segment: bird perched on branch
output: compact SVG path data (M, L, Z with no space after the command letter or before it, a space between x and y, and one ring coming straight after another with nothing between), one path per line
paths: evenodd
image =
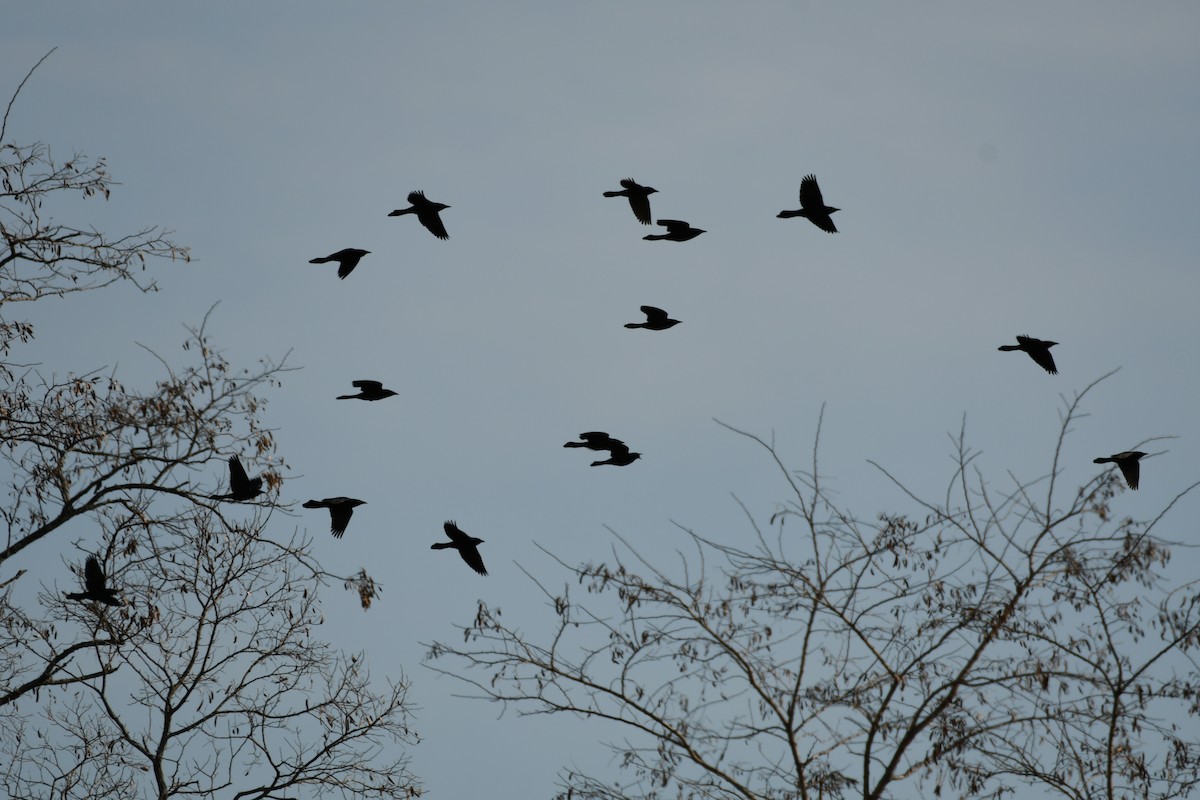
M476 545L482 544L484 540L470 536L458 528L454 521L445 521L444 526L445 533L452 540L448 542L439 542L431 545L431 549L456 549L464 561L477 573L484 576L488 574Z
M428 200L423 191L412 191L406 198L412 204L409 208L393 210L388 216L399 216L407 214L415 214L421 224L436 237L443 240L449 239L448 234L438 212L451 207L444 204Z
M352 385L361 391L357 394L340 395L335 399L358 399L368 401L376 401L384 399L388 397L397 395L398 393L392 390L383 388L381 382L372 380L353 380Z
M1036 363L1050 374L1057 374L1057 369L1052 355L1049 351L1050 347L1055 346L1058 342L1046 341L1027 336L1017 335L1018 344L999 346L998 351L1014 351L1018 350L1026 352L1032 359Z
M667 234L652 234L644 236L644 240L665 240L683 242L694 238L707 231L702 229L694 228L688 223L683 221L660 219L656 224L667 228Z
M320 500L311 500L304 502L302 507L312 509L325 508L329 510L331 518L331 532L334 537L340 539L345 532L355 507L366 504L365 501L352 498L339 496Z
M353 271L360 261L369 251L356 248L346 248L326 257L310 259L309 264L320 264L335 261L339 264L337 275L340 279L344 279Z
M1095 458L1093 463L1116 463L1131 490L1138 490L1140 469L1139 460L1148 454L1140 451L1126 451L1107 457Z
M64 593L68 599L80 601L92 601L104 603L111 606L119 606L122 602L116 598L116 590L106 587L107 579L97 558L93 555L89 555L85 563L84 572L84 592L72 593Z
M248 501L262 493L263 478L259 476L251 480L245 470L237 456L232 456L228 459L230 475L230 492L223 495L212 495L209 499L220 500L229 500L237 502Z
M654 188L640 185L632 179L624 179L619 182L625 188L620 191L606 191L602 194L606 197L624 196L628 198L629 204L637 220L643 224L647 225L651 224L651 213L649 199L649 195L658 191Z
M825 205L820 188L814 175L809 174L802 179L799 194L801 209L793 211L783 210L776 216L780 218L803 217L825 232L836 233L837 229L831 218L831 214L840 210L836 208Z
M680 321L668 318L667 312L659 308L643 304L640 308L647 318L645 322L639 323L627 323L623 326L631 329L642 328L659 331L666 330L681 322Z

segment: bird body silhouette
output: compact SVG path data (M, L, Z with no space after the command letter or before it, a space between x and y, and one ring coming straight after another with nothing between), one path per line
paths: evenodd
M602 194L606 197L613 197L622 196L627 197L631 208L637 220L643 224L647 225L651 224L651 213L649 199L649 195L658 191L654 188L637 184L633 179L624 179L619 182L624 188L620 191L606 191Z
M1116 463L1131 490L1138 490L1140 470L1139 460L1148 454L1140 451L1126 451L1107 457L1095 458L1093 463Z
M445 240L449 238L448 234L438 212L451 207L444 204L428 200L423 191L413 191L406 197L411 204L409 208L393 210L388 216L399 216L407 214L415 214L421 224L439 239Z
M360 261L369 251L356 248L346 248L326 257L310 259L309 263L316 264L328 263L335 260L339 265L337 274L339 279L344 279L353 271Z
M669 318L667 312L659 308L646 305L639 307L647 318L645 322L641 323L626 323L624 327L632 329L639 328L643 328L657 331L666 330L681 322L681 321Z
M1046 341L1023 335L1017 335L1018 344L999 346L998 351L1013 351L1020 350L1026 352L1032 359L1036 363L1050 374L1057 374L1057 369L1052 355L1049 351L1050 347L1055 346L1058 342Z
M470 536L458 528L454 521L445 521L444 526L445 533L452 540L448 542L438 542L431 545L431 549L456 549L464 561L477 573L484 576L488 574L476 545L482 544L484 540Z
M355 507L366 504L365 501L352 498L339 496L317 500L310 500L303 503L303 507L311 509L320 508L328 508L331 518L331 532L334 537L340 539L344 534L351 518Z
M212 495L209 499L220 500L228 500L239 502L251 500L263 492L262 487L263 480L261 476L250 479L237 456L232 456L228 459L230 475L230 492L223 495Z
M399 394L391 389L384 389L381 382L372 380L353 380L352 385L361 391L357 394L351 394L338 396L337 399L359 399L367 401L377 401Z
M609 464L616 466L625 466L640 458L641 453L632 453L629 448L623 441L616 439L601 431L593 431L580 434L581 441L564 443L564 447L574 448L583 447L594 450L609 450L609 459L592 462L591 467Z
M783 210L776 216L780 218L803 217L807 219L820 229L828 233L836 233L837 229L831 218L831 214L840 210L836 208L825 205L818 183L814 175L810 174L804 177L800 186L799 195L801 209L793 211Z
M665 240L683 242L694 238L707 231L692 227L689 223L678 220L659 219L657 224L668 229L666 234L652 234L644 236L644 240Z
M598 460L591 463L592 467L603 465L626 466L632 463L641 457L641 453L630 452L629 448L623 443L619 443L620 446L609 448L609 458L604 460Z
M92 601L104 603L111 606L118 606L122 603L117 599L115 590L106 586L107 579L97 558L93 555L89 555L85 563L84 574L84 592L72 593L64 593L68 599L80 601Z

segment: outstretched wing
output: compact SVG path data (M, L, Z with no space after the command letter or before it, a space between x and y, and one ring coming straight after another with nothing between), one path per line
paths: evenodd
M647 317L647 321L651 323L665 323L668 319L668 314L664 310L652 306L644 305L639 308Z
M419 210L417 215L420 222L425 227L436 237L440 239L445 240L449 238L448 233L446 230L437 210Z
M410 192L407 196L407 201L416 206L429 203L422 189Z
M678 220L661 219L656 222L660 226L666 227L668 231L672 233L687 230L690 226L687 222Z
M1057 374L1057 369L1052 355L1046 347L1031 349L1027 351L1031 358L1040 366L1050 374Z
M1115 460L1130 489L1137 490L1139 482L1140 472L1139 460L1135 458L1124 458Z
M801 205L805 210L820 209L825 207L821 191L814 175L811 174L804 177L800 186L799 197Z
M476 573L486 576L488 574L480 554L477 548L474 544L467 544L460 547L459 551L462 558Z
M470 544L470 537L458 528L455 522L451 520L444 523L444 529L447 536L457 545L461 546Z
M380 381L368 380L355 380L351 382L354 387L362 389L369 393L378 392L382 390L382 384Z
M247 473L242 465L238 456L232 456L229 458L230 480L230 489L233 494L244 494L252 490L252 484Z
M620 185L626 189L635 190L641 190L643 187L634 180L628 178L620 180Z
M347 504L330 505L331 523L331 532L334 537L340 539L345 532L353 513L353 507Z
M106 578L98 560L94 555L89 555L85 563L84 574L84 582L86 593L93 596L103 595L105 591Z

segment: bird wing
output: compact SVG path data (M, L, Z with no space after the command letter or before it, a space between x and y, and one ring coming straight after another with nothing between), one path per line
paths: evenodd
M474 544L465 544L458 549L463 560L477 573L485 576L488 574L480 554L477 548Z
M231 492L240 494L250 490L252 485L248 475L237 456L232 456L229 458L230 480L230 486Z
M668 231L674 233L674 232L687 230L690 226L687 222L678 220L661 219L656 222L660 226L666 227Z
M84 582L86 593L93 595L104 594L106 579L98 559L94 556L89 556L85 562L84 575Z
M639 308L647 317L647 322L657 323L666 322L668 318L668 313L658 307L644 305Z
M359 388L369 393L381 391L383 387L381 381L367 380L355 380L351 382L354 387Z
M1016 338L1019 344L1026 347L1040 347L1044 345L1044 341L1025 335L1017 335Z
M594 443L604 441L608 441L610 438L606 432L598 431L593 431L591 432L585 432L580 434L580 439L590 443Z
M1057 374L1057 369L1052 355L1047 348L1042 347L1026 350L1033 360L1050 374Z
M407 196L407 199L413 206L428 202L426 196L422 190L411 191Z
M444 529L447 536L456 544L461 546L469 544L470 538L467 534L459 529L454 521L446 521L444 524Z
M331 523L331 532L335 538L341 538L345 532L353 513L353 508L347 504L330 505Z
M805 210L825 208L825 206L820 188L814 175L811 174L804 177L800 186L799 197L801 205Z
M338 278L344 280L355 268L358 264L361 257L357 256L350 256L338 259L339 266L337 273Z
M449 238L448 234L440 217L438 211L419 210L417 214L418 218L422 225L428 229L437 238L444 240Z
M633 190L639 190L643 188L642 186L638 184L635 180L629 178L620 180L620 185L626 189Z
M1135 458L1124 458L1122 459L1116 459L1116 463L1130 488L1134 490L1138 488L1140 472L1139 460Z
M837 228L829 215L809 214L808 219L820 229L828 233L838 233Z
M629 456L630 452L629 447L623 442L619 440L611 440L610 445L606 448L610 453L610 458L615 459L623 458Z

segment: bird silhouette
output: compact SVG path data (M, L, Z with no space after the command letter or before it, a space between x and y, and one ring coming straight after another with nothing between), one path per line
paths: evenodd
M410 208L393 210L388 216L399 216L407 214L416 214L419 222L437 238L444 240L450 238L440 218L439 211L450 208L450 206L428 200L423 191L413 191L406 197L411 204Z
M381 382L372 380L353 380L352 385L361 391L357 394L340 395L335 399L359 399L367 401L377 401L399 394L392 390L383 388Z
M604 432L598 431L580 433L580 442L568 442L563 445L567 448L575 448L584 447L594 450L608 450L614 447L620 447L625 445L620 440L614 439Z
M1036 363L1050 374L1057 374L1057 369L1052 355L1049 351L1050 347L1055 346L1058 342L1046 341L1027 336L1017 335L1018 345L1004 345L999 347L999 351L1013 351L1020 350L1026 352L1032 359Z
M228 500L239 502L251 500L263 492L262 487L263 480L261 476L250 479L237 456L232 456L228 459L230 475L230 492L223 495L212 495L209 499L220 500Z
M810 174L802 179L799 194L801 209L793 211L783 210L776 216L780 218L803 217L807 219L823 231L830 233L836 233L837 229L831 218L831 214L841 209L825 205L815 176Z
M442 549L451 548L457 550L464 561L476 572L482 576L488 574L476 545L482 544L484 540L470 536L458 528L454 521L445 521L444 526L445 533L452 540L448 542L439 542L431 545L431 549Z
M1139 460L1148 454L1140 451L1126 451L1107 457L1095 458L1093 463L1116 463L1131 490L1138 490L1140 469Z
M317 500L311 500L304 502L302 507L312 509L325 508L329 510L331 518L331 532L334 537L340 539L345 532L353 513L355 507L365 504L365 501L352 498L339 496Z
M600 460L592 462L590 466L594 467L602 465L627 466L641 457L641 453L630 452L629 447L622 442L615 441L615 445L607 448L609 451L609 458L605 460Z
M339 266L337 274L340 279L344 279L353 271L360 261L369 251L356 248L346 248L326 257L310 259L309 263L320 264L334 261L338 262Z
M619 182L625 188L620 191L606 191L602 194L606 197L613 197L622 196L627 197L631 208L638 221L646 225L651 224L651 213L649 199L649 195L658 191L654 188L640 185L632 179L624 179Z
M627 323L623 326L631 329L642 328L659 331L666 330L675 325L681 321L668 318L667 312L659 308L647 305L639 307L648 319L642 323Z
M68 599L80 601L92 601L104 603L111 606L118 606L122 603L116 598L116 590L106 587L107 579L97 558L93 555L89 555L85 563L84 572L84 592L74 593L64 593Z
M685 221L660 219L656 224L667 228L667 234L652 234L644 236L644 240L665 240L683 242L694 238L707 231L695 228Z

